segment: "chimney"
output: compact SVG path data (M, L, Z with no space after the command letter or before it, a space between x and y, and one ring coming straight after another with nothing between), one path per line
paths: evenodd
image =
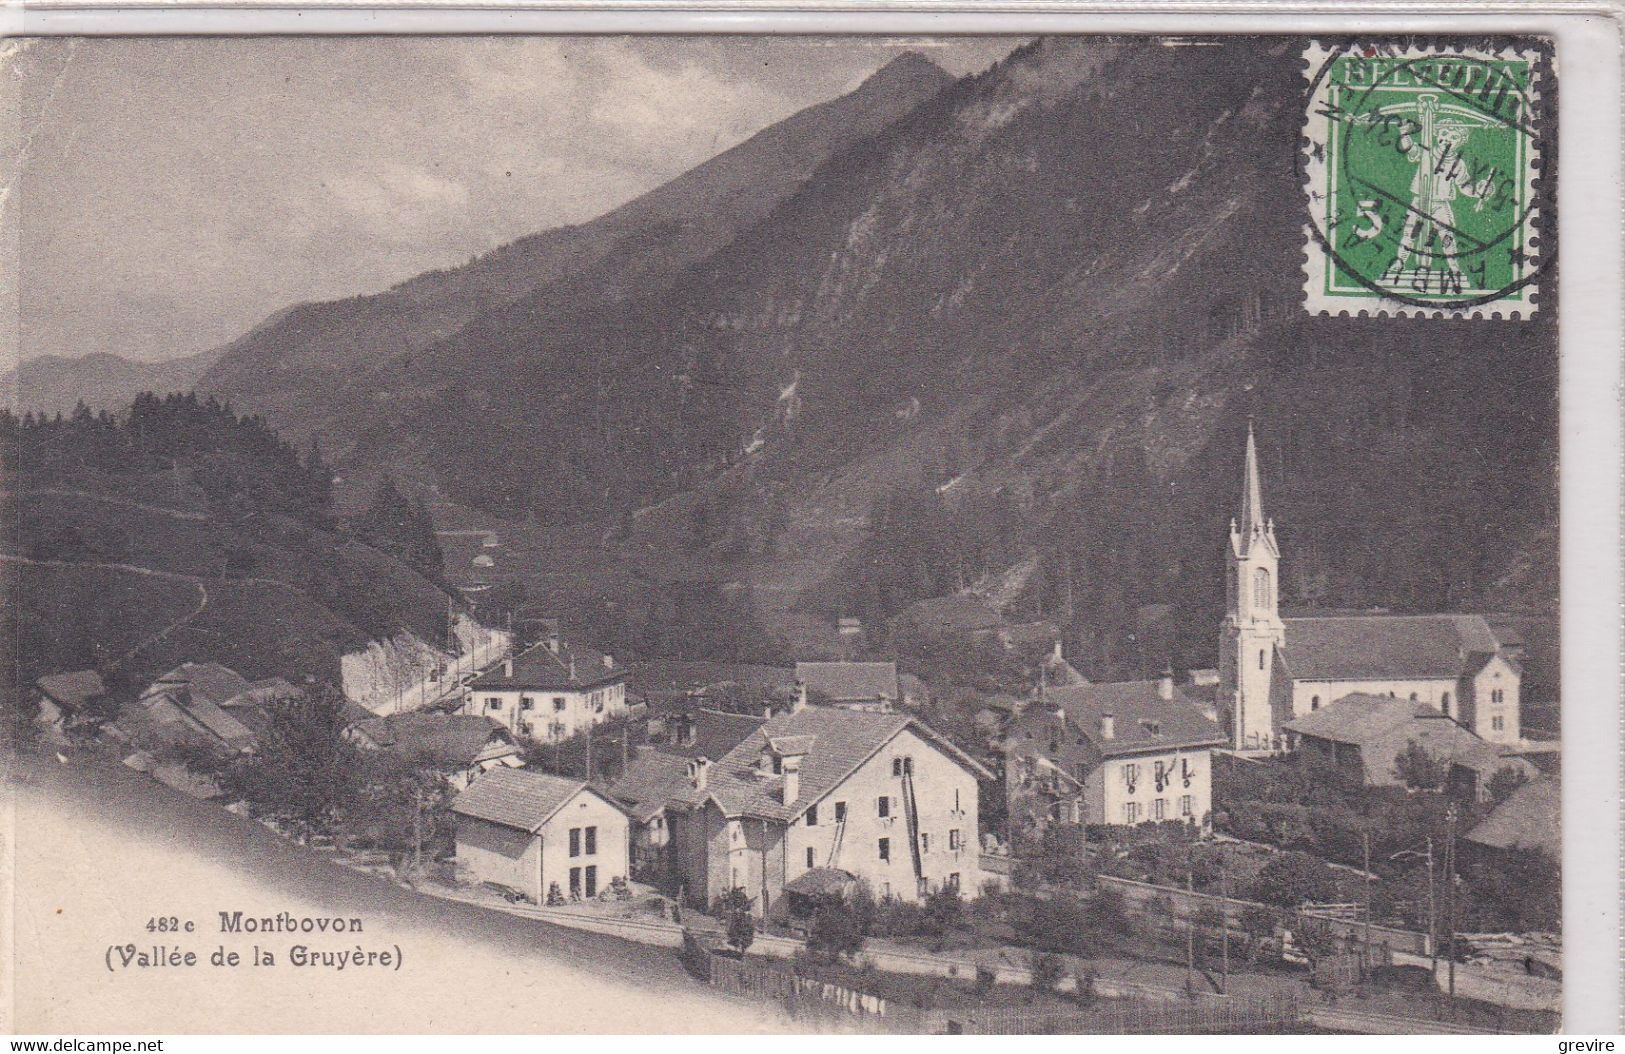
M781 760L783 780L782 804L788 806L794 803L799 797L799 770L803 755L785 755Z
M503 666L503 676L506 678L512 678L514 675L513 660L510 655L504 659Z
M1053 643L1051 661L1052 663L1057 664L1064 662L1064 651L1063 640L1058 636Z
M606 670L614 670L614 664L613 657L607 653L603 655L603 665Z
M1115 738L1115 716L1110 713L1103 713L1100 719L1100 735L1103 740L1111 740Z
M702 791L707 788L709 770L711 763L709 758L701 756L690 761L687 767L689 780L694 790Z
M572 654L569 661L569 680L574 681L578 680L576 665L575 656Z
M1159 699L1166 701L1172 700L1174 696L1174 676L1171 668L1164 670L1157 682L1157 694Z
M796 699L791 712L799 712L805 709L808 705L808 691L807 686L804 680L798 679L796 683Z

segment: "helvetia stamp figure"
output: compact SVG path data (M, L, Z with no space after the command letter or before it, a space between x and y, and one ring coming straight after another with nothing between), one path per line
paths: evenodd
M1542 164L1537 55L1526 49L1311 43L1306 50L1307 91L1303 161L1307 202L1305 307L1313 313L1359 313L1525 319L1536 311L1537 278L1551 257L1537 234Z

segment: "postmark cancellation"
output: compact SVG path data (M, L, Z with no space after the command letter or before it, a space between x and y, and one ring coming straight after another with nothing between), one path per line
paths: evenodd
M1538 278L1552 257L1539 235L1543 165L1538 50L1532 47L1461 47L1357 42L1329 45L1311 41L1304 54L1308 86L1301 158L1308 212L1305 224L1305 308L1312 313L1527 320L1537 309Z

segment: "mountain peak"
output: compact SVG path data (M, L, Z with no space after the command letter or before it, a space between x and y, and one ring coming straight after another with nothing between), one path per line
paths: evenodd
M952 81L953 77L918 51L910 50L897 55L865 80L863 87L900 83L911 83L923 80L933 82L940 86Z

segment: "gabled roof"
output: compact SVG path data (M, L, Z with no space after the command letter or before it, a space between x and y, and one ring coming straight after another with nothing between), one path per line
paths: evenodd
M34 684L53 701L70 710L77 710L93 699L105 694L107 688L99 674L93 669L73 672L47 675L39 678Z
M507 730L497 723L483 716L461 715L418 711L362 721L353 726L358 733L381 749L389 750L449 769L466 769L490 754L513 754L519 750Z
M512 676L507 676L505 663L499 663L475 679L470 686L473 690L567 690L578 691L625 679L627 675L624 668L612 665L605 654L583 646L560 642L556 653L544 642L533 646L512 659Z
M856 883L855 876L838 868L820 867L808 870L784 885L784 892L812 896L818 896L832 893L843 894Z
M807 686L808 692L820 692L836 702L874 700L885 697L895 702L899 699L897 667L895 662L798 662L796 666L796 678Z
M683 806L690 803L692 789L687 776L689 757L641 748L639 754L622 774L608 789L611 796L636 807L634 814L641 820L669 804Z
M179 689L186 689L194 699L200 699L218 706L226 705L229 700L252 687L250 682L232 669L215 662L194 663L188 662L167 672L155 680L143 694L151 694Z
M1469 658L1477 653L1501 653L1501 645L1483 617L1476 615L1373 615L1285 618L1285 660L1295 680L1456 679L1469 672Z
M221 704L229 709L258 706L283 700L299 698L303 696L303 690L279 676L249 683L248 687Z
M1559 821L1561 806L1561 782L1557 776L1540 776L1518 788L1465 837L1468 841L1498 849L1519 848L1544 850L1555 862L1562 859L1561 825Z
M694 723L694 741L691 745L672 748L674 752L690 757L720 758L763 726L768 719L759 715L737 714L715 710L703 709L696 712L691 719Z
M1412 741L1433 755L1469 769L1486 778L1506 767L1529 773L1536 771L1528 762L1507 754L1432 707L1415 701L1356 693L1286 723L1284 728L1297 734L1359 747L1366 782L1379 786L1399 782L1393 765Z
M590 787L587 783L533 770L497 767L480 776L453 800L451 812L534 833L541 829L554 814L581 791L591 793L620 808L619 804Z
M830 707L809 706L768 720L757 734L745 740L712 766L707 794L728 816L745 815L784 820L793 819L840 785L855 770L905 730L911 730L982 780L992 780L992 773L920 721L906 715L862 712ZM801 763L798 799L787 805L781 801L783 777L760 774L757 767L762 752L769 740L783 737L807 737L813 740Z
M793 819L837 787L860 766L906 729L915 733L980 779L993 780L993 774L923 723L907 715L852 711L834 707L809 706L771 719L709 767L705 790L696 790L687 777L688 759L646 751L610 790L618 799L644 804L658 797L674 807L693 807L712 801L726 816L749 816L781 821ZM801 761L798 798L787 805L782 800L783 776L761 771L759 761L772 740L807 750Z
M1024 728L1031 722L1049 720L1057 709L1063 710L1071 723L1077 726L1103 756L1108 757L1159 749L1221 745L1226 741L1218 724L1203 714L1203 701L1190 695L1180 686L1174 686L1172 699L1161 699L1158 680L1077 685L1047 690L1041 699L1034 700L1019 719ZM1108 714L1113 718L1113 736L1109 740L1102 736L1102 718Z

